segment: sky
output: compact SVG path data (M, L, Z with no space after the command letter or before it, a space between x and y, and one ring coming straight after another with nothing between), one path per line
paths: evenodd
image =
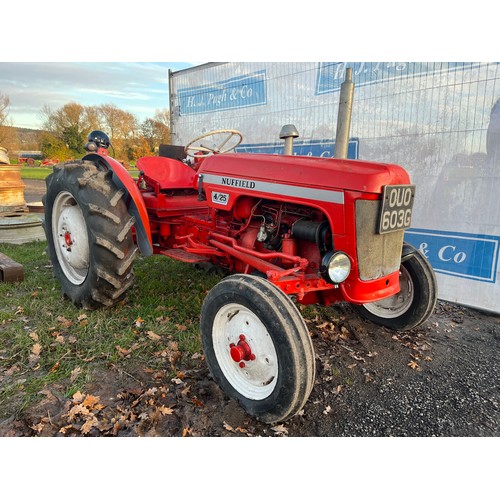
M119 108L133 114L141 121L149 117L153 117L156 111L169 108L168 70L176 71L191 67L198 63L178 62L111 62L0 62L0 93L10 97L9 117L13 126L38 129L42 126L41 109L47 105L54 111L71 101L86 106L97 106L101 104L114 104Z

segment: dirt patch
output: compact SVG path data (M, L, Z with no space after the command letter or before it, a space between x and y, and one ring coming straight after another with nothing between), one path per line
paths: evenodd
M0 436L312 436L500 436L500 368L498 362L500 343L500 317L439 301L435 314L426 325L405 333L397 333L374 325L358 317L348 305L334 307L331 321L313 319L308 322L315 349L317 369L315 386L307 403L299 415L282 424L267 425L249 417L235 401L229 400L212 380L202 356L182 360L177 377L166 378L167 369L151 372L139 366L125 370L116 364L94 375L85 390L68 399L57 385L48 387L41 392L42 400L18 418L12 417L0 423Z

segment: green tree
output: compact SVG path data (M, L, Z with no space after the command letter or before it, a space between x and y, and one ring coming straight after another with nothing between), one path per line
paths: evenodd
M74 157L78 157L85 153L84 147L88 133L90 132L90 126L86 118L88 115L84 106L74 102L66 104L54 112L46 105L42 110L43 124L45 131L52 135L51 140L45 135L42 141L42 150L43 154L49 157L53 156L54 147L58 151L63 158Z
M60 161L66 160L72 157L71 152L65 143L62 139L58 139L55 135L49 132L41 132L39 139L39 146L42 153L46 158L57 159Z

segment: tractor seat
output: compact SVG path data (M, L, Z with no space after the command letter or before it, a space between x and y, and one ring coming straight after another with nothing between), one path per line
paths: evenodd
M181 161L160 156L155 156L151 157L143 157L137 160L136 166L138 170L144 172L144 176L151 180L154 184L158 185L160 190L183 189L195 189L194 185L196 173L193 169Z

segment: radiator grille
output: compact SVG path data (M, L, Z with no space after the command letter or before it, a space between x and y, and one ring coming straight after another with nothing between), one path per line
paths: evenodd
M380 201L374 200L356 200L356 225L357 251L359 271L359 276L361 280L372 280L389 274L399 269L401 261L401 253L404 235L404 230L383 234L377 234L378 218L380 207Z

